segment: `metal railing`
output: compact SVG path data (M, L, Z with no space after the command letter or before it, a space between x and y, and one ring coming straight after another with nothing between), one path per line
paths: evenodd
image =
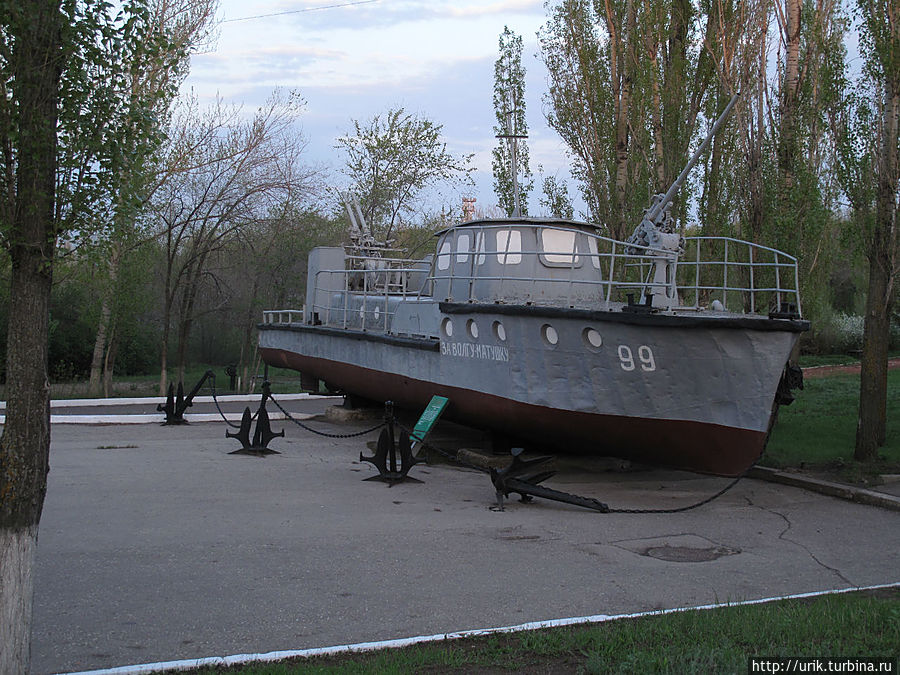
M336 326L364 331L373 330L388 332L399 302L406 297L419 297L421 284L428 272L420 260L397 258L369 258L362 256L346 256L347 270L321 270L316 273L313 310L325 325ZM341 281L337 288L334 282L334 275L338 275ZM327 277L331 283L320 285L319 280Z
M453 229L445 234L430 265L422 260L357 256L347 256L345 269L319 270L309 282L315 284L312 307L305 307L307 319L314 314L325 325L364 331L389 332L399 304L409 299L474 303L502 303L609 310L631 302L636 294L665 292L669 308L676 311L720 310L740 314L765 314L791 302L800 311L798 267L796 258L775 249L728 237L686 237L684 253L632 245L583 230L541 224L527 227L513 223ZM573 243L566 249L543 250L540 230L563 230ZM264 323L281 324L303 320L299 310L271 310L264 312ZM521 247L522 234L514 238L506 233L517 229L523 234L532 228L536 233L537 247ZM506 238L504 247L493 246Z

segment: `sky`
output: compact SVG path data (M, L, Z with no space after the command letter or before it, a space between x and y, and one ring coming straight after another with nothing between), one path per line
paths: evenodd
M523 64L526 69L526 109L530 135L528 142L532 173L542 164L545 173L569 180L564 144L543 120L542 99L546 86L546 72L538 56L537 32L546 20L543 0L264 0L250 3L233 0L220 0L218 39L212 50L194 55L183 90L190 90L204 102L212 102L217 96L253 111L278 87L298 90L307 103L302 126L308 141L309 161L338 170L344 158L333 146L336 138L350 131L354 119L362 121L397 106L441 124L448 150L457 155L474 153L476 187L471 191L481 209L497 203L491 185L491 150L494 146L493 76L499 37L506 25L524 39ZM538 179L530 201L532 214L537 212Z

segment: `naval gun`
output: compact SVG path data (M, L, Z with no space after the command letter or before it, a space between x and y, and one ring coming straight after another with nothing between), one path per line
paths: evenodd
M732 97L704 140L691 157L679 175L665 193L654 195L651 205L645 210L641 221L627 240L626 252L628 255L651 256L660 258L654 262L652 273L653 277L644 291L641 307L661 309L670 309L677 301L674 285L674 266L679 254L684 253L684 238L675 231L671 216L670 209L675 196L681 188L690 172L705 152L731 112L741 93L737 92Z

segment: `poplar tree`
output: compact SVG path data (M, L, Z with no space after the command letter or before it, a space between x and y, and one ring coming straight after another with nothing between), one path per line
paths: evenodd
M50 438L50 392L48 371L49 303L59 237L67 236L70 242L100 236L94 215L109 206L119 185L115 168L125 163L121 115L135 115L140 121L139 142L128 146L128 152L144 153L158 141L153 116L145 113L152 106L125 104L137 102L123 94L124 75L130 56L138 49L156 50L154 59L165 59L165 44L147 37L148 14L143 0L129 0L115 7L101 0L0 0L0 73L6 93L0 100L0 240L10 257L9 324L7 339L7 417L0 442L0 673L28 673L30 665L30 638L33 602L33 567L39 526L47 485Z
M493 103L497 122L493 129L500 143L492 150L493 185L500 207L509 217L527 214L528 196L533 187L533 180L529 165L525 93L525 70L522 64L523 39L505 26L499 40L499 56L495 63Z
M900 246L897 241L900 216L900 4L894 0L858 0L856 7L860 31L860 44L864 65L855 86L849 87L836 119L838 159L837 167L842 188L853 208L853 224L868 262L868 289L865 309L859 409L854 458L859 461L871 461L877 457L877 450L886 442L887 370L891 312L896 298L895 284L900 268Z
M60 81L65 59L62 39L63 21L60 0L46 0L20 4L11 0L1 4L2 20L0 35L6 56L2 74L11 94L3 97L2 140L6 156L12 151L16 158L13 179L7 179L0 218L3 240L12 264L9 297L9 326L7 341L7 400L6 421L0 441L0 673L28 673L30 665L30 648L33 595L33 574L39 522L46 492L50 439L48 361L49 305L57 231L54 215L56 174L58 166L57 130Z

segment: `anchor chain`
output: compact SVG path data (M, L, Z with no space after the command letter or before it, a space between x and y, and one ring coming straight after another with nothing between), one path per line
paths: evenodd
M284 409L278 401L270 394L269 398L284 415L288 419L300 427L312 433L322 436L332 438L352 438L362 436L377 430L385 426L385 422L383 421L371 428L363 431L346 434L336 434L319 431L308 426L293 417L288 411Z
M734 480L716 493L698 502L687 506L662 509L609 509L608 513L629 514L665 514L685 512L700 507L713 501L733 488L756 464L758 460L754 460L754 462L740 475L733 479Z
M456 454L442 449L427 442L421 441L422 447L433 451L462 467L467 468L483 473L490 473L490 470L458 458ZM401 432L409 436L413 435L412 431L407 428L403 425L395 420L396 423Z
M527 484L545 494L535 496L547 496L552 494L563 499L557 499L566 503L584 502L580 505L603 514L671 514L684 512L698 508L711 502L728 492L758 463L758 456L744 471L723 488L717 492L699 501L686 506L666 508L649 509L627 508L612 508L594 497L585 497L534 484ZM455 454L429 443L422 441L422 447L433 451L459 465L482 473L491 474L491 470L460 459ZM410 434L410 430L397 423L403 433ZM511 492L517 491L513 488Z
M705 505L724 495L746 476L757 463L759 458L756 458L744 471L719 491L699 501L686 506L654 509L620 508L612 508L595 498L577 495L527 482L513 479L511 492L515 492L515 486L526 487L534 491L535 495L584 506L600 513L615 514L673 514L689 511ZM314 429L293 417L270 393L269 398L286 418L305 430L317 435L332 438L351 438L363 436L386 426L384 421L368 429L358 432L343 434L328 433ZM422 448L433 451L461 467L491 475L491 470L459 458L456 453L451 452L427 442L421 441ZM227 420L218 402L215 389L215 377L211 376L210 386L215 404L224 421L230 426L236 428L240 426ZM412 436L412 431L394 420L400 431L408 436Z
M229 421L221 408L217 398L217 393L215 387L215 375L210 376L210 388L212 397L219 413L225 423L233 428L240 428L241 425ZM258 411L251 416L251 421L255 421L258 414ZM269 397L271 400L271 395Z

